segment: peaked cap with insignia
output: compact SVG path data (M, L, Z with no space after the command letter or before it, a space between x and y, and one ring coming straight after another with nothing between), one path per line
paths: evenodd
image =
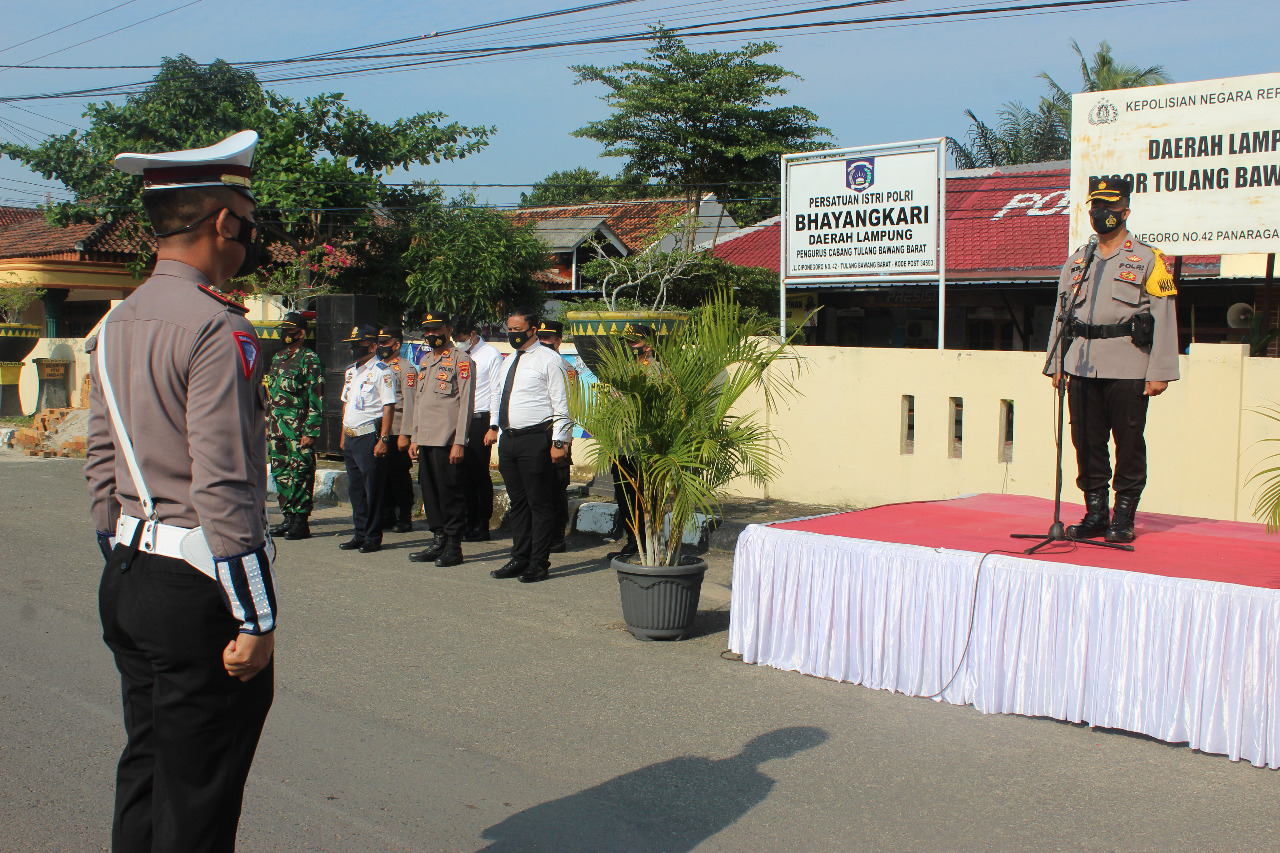
M235 134L211 146L181 151L150 153L121 153L114 160L115 167L128 174L142 176L144 192L165 189L224 186L237 190L256 202L250 188L250 171L259 136L256 131L246 130Z
M1123 177L1114 176L1095 176L1089 178L1089 188L1088 201L1100 200L1106 202L1115 202L1121 199L1130 197L1132 189L1131 182Z

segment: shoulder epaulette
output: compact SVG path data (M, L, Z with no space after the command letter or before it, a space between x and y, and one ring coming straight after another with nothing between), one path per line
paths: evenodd
M242 314L247 315L248 311L247 307L230 299L228 296L217 289L203 284L197 284L198 288L222 304L237 311Z

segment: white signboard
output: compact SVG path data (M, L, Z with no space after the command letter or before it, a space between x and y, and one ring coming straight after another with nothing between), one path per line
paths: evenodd
M1086 242L1091 234L1086 198L1089 176L1122 175L1133 181L1129 230L1140 239L1172 255L1259 253L1280 252L1280 73L1073 95L1070 199L1072 203L1070 249Z
M943 140L934 140L786 155L782 159L782 275L784 285L862 283L874 281L914 281L938 279L942 264L941 253Z

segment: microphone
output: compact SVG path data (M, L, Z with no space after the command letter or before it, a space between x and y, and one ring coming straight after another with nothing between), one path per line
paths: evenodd
M1085 277L1090 267L1098 245L1099 239L1097 234L1091 235L1086 247L1085 253L1082 257L1082 264L1079 278L1074 283L1071 296L1073 301L1082 286Z

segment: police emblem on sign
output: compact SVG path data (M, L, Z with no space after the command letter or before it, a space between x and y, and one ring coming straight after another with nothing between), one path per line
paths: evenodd
M874 182L874 157L846 160L845 166L846 174L846 184L849 189L860 192L870 189Z
M1119 113L1117 108L1108 100L1104 98L1092 107L1088 114L1088 120L1091 125L1097 125L1113 123L1117 121Z

